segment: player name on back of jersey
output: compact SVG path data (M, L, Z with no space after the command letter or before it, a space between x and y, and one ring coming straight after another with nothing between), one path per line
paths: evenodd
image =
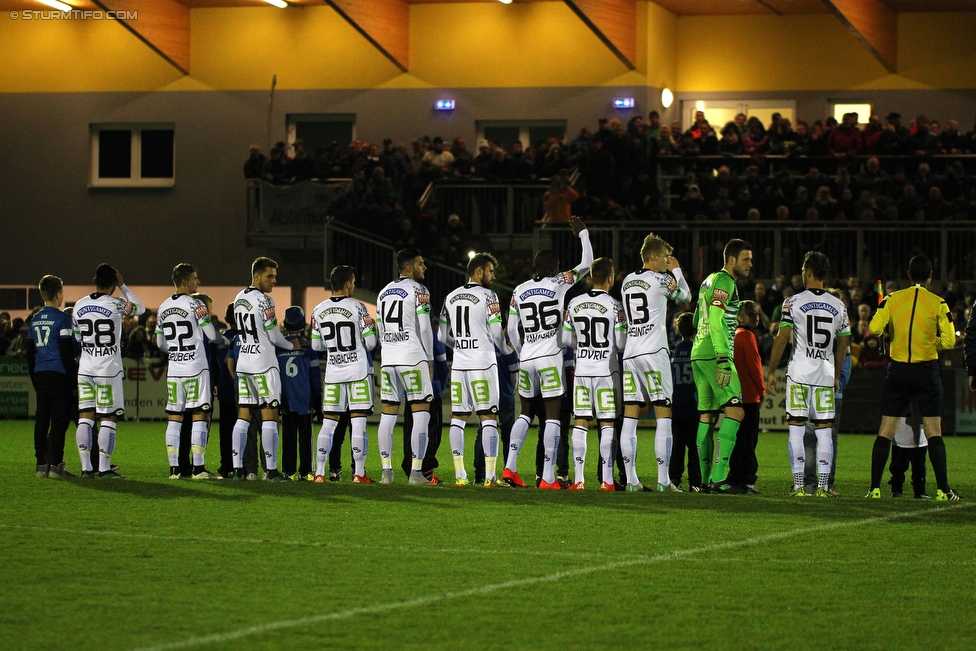
M599 336L594 336L590 344L585 344L579 345L576 352L577 360L590 360L599 361L608 360L610 353L609 347L601 348L590 347L590 345L600 345L600 340ZM573 307L574 314L579 314L591 310L604 314L608 313L608 308L604 305L600 303L592 301L582 301ZM609 346L608 332L604 332L603 336ZM597 327L589 323L591 328ZM612 323L608 327L612 327Z
M832 347L828 346L832 337L832 331L821 331L820 326L823 322L830 323L829 319L809 314L809 322L806 329L809 337L808 345L804 347L807 359L828 361L832 360ZM815 301L803 304L799 307L799 311L805 314L815 311L828 313L836 318L840 312L830 303ZM819 342L818 334L826 335L824 342Z
M110 357L118 355L120 351L114 331L114 326L110 320L107 331L100 320L89 322L93 328L91 332L82 331L83 340L82 345L83 352L92 357ZM100 305L90 304L77 309L76 316L79 322L88 322L84 317L99 316L110 319L114 316L112 311ZM107 345L100 344L107 337L111 343ZM94 333L94 340L87 339Z
M194 361L197 355L197 351L195 347L191 351L171 350L167 352L167 359L171 362L183 362ZM177 307L172 307L161 312L158 317L160 322L165 322L172 318L177 317L188 318L190 315L187 310Z
M383 331L383 337L382 342L387 344L407 342L410 341L410 331L405 329L393 331L388 329ZM405 289L398 287L390 287L380 295L378 302L382 302L386 298L398 297L402 300L408 298L409 294ZM396 319L402 319L402 314L396 315ZM402 312L402 302L399 306ZM386 320L390 320L388 315Z

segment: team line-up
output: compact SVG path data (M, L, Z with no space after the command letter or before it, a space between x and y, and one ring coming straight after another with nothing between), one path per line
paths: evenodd
M497 261L490 253L475 253L467 265L468 282L447 295L438 318L433 317L424 258L417 248L397 253L398 278L379 291L375 321L354 295L355 268L342 264L330 272L333 295L312 310L310 347L322 356L322 424L316 442L314 482L322 482L340 416L349 414L355 483L373 483L366 472L366 420L374 407L372 357L379 345L381 414L377 434L384 484L393 484L393 434L402 402L411 411L409 484L433 484L441 481L423 469L434 390L435 339L453 351L450 440L457 486L469 485L464 458L464 435L468 417L477 414L484 454L485 486L526 486L517 471L517 459L534 414L544 421L541 489L583 490L588 429L595 421L599 429L601 490L614 490L613 467L617 452L614 422L623 415L619 444L628 491L647 490L636 474L638 416L643 406L654 408L658 491L681 491L670 479L673 382L667 332L668 301L690 302L693 295L668 242L649 233L640 250L643 268L623 278L619 300L609 294L616 277L612 260L594 257L586 226L575 216L570 223L582 246L580 265L562 272L555 252L542 249L535 256L535 277L515 287L505 328L497 295L491 290ZM168 359L166 444L172 478L179 478L178 448L183 417L190 417L194 479L220 478L204 469L213 386L206 350L209 341L234 350L239 412L232 434L233 480L245 480L244 452L252 419L259 422L268 482L289 480L277 467L282 382L277 350L300 350L310 343L281 333L271 293L276 283L278 263L263 256L252 263L252 282L233 302L234 342L217 332L195 266L183 263L172 271L176 292L159 307L155 336ZM109 264L96 269L95 292L77 301L70 316L59 310L64 299L61 279L45 275L39 286L46 305L30 322L29 361L38 395L38 435L45 417L71 388L55 376L68 367L74 339L82 344L77 374L79 416L76 437L83 478L123 478L112 464L118 418L123 417L122 318L142 314L144 305ZM844 303L824 288L830 261L820 252L807 252L801 269L805 290L786 299L765 382L773 394L778 389L773 371L792 342L786 385L790 459L794 480L790 495L805 496L803 432L809 419L816 433L816 496L832 497L834 403L848 349L849 321ZM893 351L882 399L882 426L873 448L870 497L880 498L880 480L895 430L913 400L921 412L938 489L936 500L962 499L948 484L941 430L942 392L936 350L951 348L956 340L945 302L927 290L933 267L926 257L915 256L908 267L914 286L887 296L871 323L871 332L889 331ZM733 351L740 303L736 280L750 275L753 247L737 238L724 247L724 267L702 281L695 312L691 363L700 417L696 437L702 482L692 489L710 493L751 492L729 479L729 461L745 411ZM522 412L513 424L502 476L497 475L499 390L498 355L518 356L517 386ZM559 412L568 388L572 392L574 481L557 479L554 471L561 432ZM71 476L53 456L43 470L48 477ZM575 353L573 387L567 387L564 350ZM587 275L589 289L567 301L568 290ZM907 333L900 320L907 303L913 306ZM533 412L533 401L541 398L543 414Z

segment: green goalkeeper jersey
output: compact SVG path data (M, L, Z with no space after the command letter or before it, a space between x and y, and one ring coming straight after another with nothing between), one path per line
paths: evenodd
M712 359L723 356L731 359L733 355L733 346L737 322L737 316L740 303L735 280L725 268L708 276L701 284L694 320L697 332L693 345L691 358L701 360Z

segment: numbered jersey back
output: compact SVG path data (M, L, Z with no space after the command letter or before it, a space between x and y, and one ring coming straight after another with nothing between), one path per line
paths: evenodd
M784 302L782 310L782 325L793 329L793 351L787 374L794 383L818 386L833 386L834 370L834 350L836 337L850 335L850 329L846 309L840 300L822 289L810 289L790 297Z
M441 323L450 333L454 340L453 353L453 368L460 370L476 370L487 369L496 365L495 344L491 330L495 327L500 334L501 318L497 295L492 291L480 285L467 284L450 293L445 300L440 319Z
M313 310L311 339L321 339L327 347L323 357L325 371L324 382L331 384L364 380L369 371L367 352L362 339L373 327L373 321L362 302L346 297L334 297L322 302Z
M72 318L75 337L81 341L82 351L79 367L79 374L97 377L114 377L123 371L121 355L122 321L124 316L130 316L134 314L133 306L127 300L103 294L95 293L83 298L76 303Z
M174 294L159 307L156 334L163 334L167 343L168 367L167 373L168 377L193 377L208 368L205 345L205 338L202 329L210 323L210 318L205 304L201 301L184 294Z
M568 307L565 327L574 331L576 338L576 376L593 377L606 376L619 371L618 352L615 333L618 328L625 329L627 325L621 303L604 292L590 291L572 300Z
M377 308L377 321L381 322L382 334L382 362L385 367L398 365L413 366L428 359L428 354L424 347L419 329L419 319L430 319L430 295L425 286L409 278L402 277L387 285L379 294Z
M676 297L679 291L678 282L670 272L660 273L647 269L642 269L627 276L622 285L621 296L628 323L628 334L624 357L628 359L668 349L667 334L668 330L667 317L668 300Z
M575 271L567 271L554 276L524 282L514 290L510 307L509 318L517 318L522 327L523 343L519 359L526 360L558 354L561 350L558 334L562 319L565 295L577 279Z
M274 303L270 296L253 287L249 287L237 295L234 304L234 314L240 342L237 370L242 373L255 374L263 373L278 366L275 348L267 332L278 327Z

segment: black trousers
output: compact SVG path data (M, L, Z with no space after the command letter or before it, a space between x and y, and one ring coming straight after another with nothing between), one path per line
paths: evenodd
M891 477L889 481L893 492L902 491L906 477L906 473L910 464L912 471L912 483L914 494L918 496L926 493L926 467L927 447L909 448L904 448L897 445L891 445L891 461L889 467Z
M282 413L281 464L283 474L290 476L295 474L297 461L297 472L303 477L313 472L312 452L312 413L302 415L292 412Z
M697 445L697 433L699 418L697 412L690 416L682 416L672 415L672 449L669 470L669 477L674 485L679 486L684 471L686 451L689 486L701 486L702 480Z
M252 418L250 422L243 457L243 467L247 474L257 474L259 466L264 470L266 467L266 461L263 452L258 449L258 440L261 434L261 430L262 422L260 418L260 411L256 416L252 413Z
M74 402L72 382L67 374L50 371L40 371L33 374L33 383L37 396L37 407L35 417L34 439L35 455L37 465L58 465L63 463L66 431L71 421Z
M734 447L730 455L728 483L740 486L752 485L757 481L758 462L756 454L760 421L760 413L761 403L742 404L745 414L737 433Z
M229 473L233 471L233 430L236 423L238 411L236 401L232 400L223 400L219 402L219 412L220 416L219 427L219 446L220 458L219 473Z
M430 404L430 419L428 429L428 439L426 452L423 460L422 471L425 475L430 473L439 466L437 459L437 453L441 443L443 426L443 408L442 399L437 395ZM412 467L412 457L411 432L413 424L413 418L411 408L407 404L405 408L402 436L403 442L403 458L401 466L404 473L409 477Z
M329 457L329 472L333 474L341 472L342 466L342 447L345 441L347 434L351 429L351 420L348 412L344 412L340 416L336 429L333 435L333 441ZM352 450L350 446L350 464L354 470L354 465L352 459Z

